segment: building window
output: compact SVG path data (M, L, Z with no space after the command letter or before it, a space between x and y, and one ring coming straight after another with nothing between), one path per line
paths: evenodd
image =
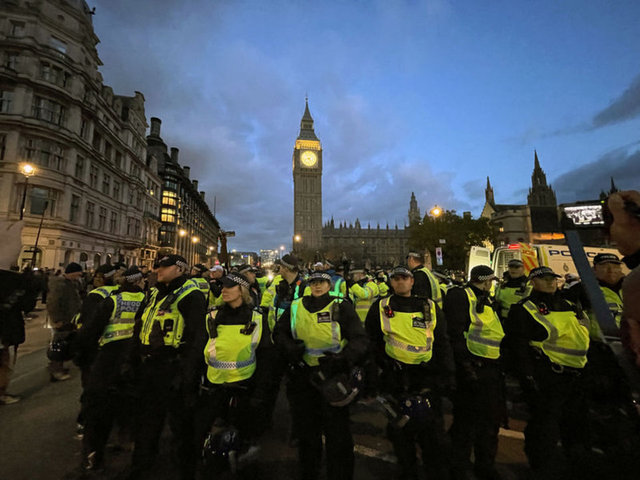
M175 223L176 219L176 210L172 208L162 208L161 213L161 220L162 222L171 223Z
M118 218L117 213L112 211L111 213L110 222L110 232L112 233L116 233L117 235L118 225Z
M67 44L61 40L57 38L52 36L51 38L50 36L49 44L52 48L56 50L61 54L62 54L63 59L67 51Z
M75 177L79 179L82 179L84 174L84 158L80 156L76 156L75 173Z
M107 161L111 162L112 150L112 146L109 142L105 142L105 146L104 155Z
M163 194L162 201L163 205L174 206L178 205L177 204L177 195L175 192L169 191L164 191Z
M177 183L174 181L167 180L164 184L165 188L168 189L175 191L177 191Z
M117 168L122 168L122 153L120 152L116 152L115 157L115 164Z
M99 151L100 151L101 147L102 138L100 134L95 130L94 131L93 138L92 142L93 148Z
M30 213L36 215L42 215L48 213L48 217L53 217L55 214L58 192L57 191L41 187L37 187L33 186L31 190L30 195Z
M28 137L21 138L23 157L32 161L41 167L55 169L62 172L66 169L65 155L65 151L62 145L47 139Z
M16 71L18 67L18 65L19 53L17 52L10 51L6 53L6 55L4 64L5 68L10 69Z
M127 235L130 236L132 235L134 228L134 218L132 217L128 217L127 226Z
M6 134L0 134L0 160L4 160L6 144Z
M80 134L81 138L87 140L89 131L89 122L86 118L82 118L81 123Z
M70 221L75 223L78 219L80 203L80 197L76 195L72 195L70 213Z
M46 98L35 96L32 108L32 116L39 119L58 125L62 125L64 122L64 118L65 110L63 106L52 100Z
M110 176L106 174L103 174L102 189L103 193L108 195L110 192Z
M136 219L135 222L135 228L134 226L135 231L134 234L136 238L141 238L141 221L138 219Z
M86 226L93 229L95 210L95 204L92 202L87 202L86 209Z
M15 37L19 37L24 35L25 29L25 22L11 21L10 24L10 35Z
M47 62L41 62L40 67L40 78L43 80L64 88L69 86L70 81L70 74L62 69L62 68Z
M121 186L120 182L114 181L113 188L113 197L116 201L120 201L120 196Z
M130 185L129 187L128 204L132 206L134 205L134 191L133 186Z
M95 166L91 166L90 169L90 187L93 188L97 188L98 180L98 168Z
M98 230L103 231L105 231L107 214L107 209L103 207L100 207L99 211L99 215Z
M0 89L0 113L11 113L11 105L13 98L13 91L4 90Z

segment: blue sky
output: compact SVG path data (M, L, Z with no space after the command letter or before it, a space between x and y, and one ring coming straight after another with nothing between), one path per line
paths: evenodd
M189 165L212 206L217 197L217 217L224 228L238 232L230 247L245 251L291 244L293 211L291 157L306 93L324 151L323 216L340 221L404 225L412 190L422 211L436 204L478 216L483 205L486 176L490 176L497 203L525 203L535 149L560 202L595 198L613 174L618 187L640 189L640 60L637 31L640 20L640 1L515 1L375 0L367 1L95 0L88 3L97 7L94 21L104 81L122 96L139 89L146 97L146 115L162 118L162 136L168 145L180 148L180 164Z

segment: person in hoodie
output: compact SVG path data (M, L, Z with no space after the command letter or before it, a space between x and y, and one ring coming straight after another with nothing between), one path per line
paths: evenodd
M579 307L563 298L557 291L557 275L550 267L542 266L531 270L529 277L532 287L530 296L513 305L504 326L505 336L503 341L510 363L519 379L530 409L530 418L525 431L525 453L534 472L543 478L568 478L570 464L565 461L581 455L587 447L589 437L587 431L584 374L590 342L588 319ZM562 450L558 445L562 440Z

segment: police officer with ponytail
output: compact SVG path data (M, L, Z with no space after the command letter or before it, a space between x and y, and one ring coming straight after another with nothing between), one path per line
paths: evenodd
M299 444L300 479L315 480L319 477L322 454L322 434L325 438L327 466L327 478L334 480L348 480L353 477L354 459L353 442L349 426L349 402L353 400L356 392L350 382L352 368L363 360L367 351L367 339L358 316L350 303L330 295L331 275L322 271L312 273L309 279L311 294L295 299L279 319L274 332L274 339L290 366L288 378L288 394L292 417L292 421ZM344 396L336 395L337 378L341 379Z
M497 278L490 267L481 265L471 269L469 283L464 287L456 287L449 290L444 301L449 333L456 363L457 389L454 398L454 420L451 430L454 479L471 479L471 452L473 448L475 461L473 468L475 476L480 480L496 480L500 478L495 466L495 459L498 447L498 431L505 414L504 382L501 363L501 344L504 333L494 302L490 295L492 284Z
M381 372L380 377L372 387L386 397L389 410L394 412L387 427L387 434L392 443L401 471L401 479L418 479L416 444L420 447L423 466L428 479L447 479L449 473L442 407L442 396L449 393L455 383L453 362L445 317L434 301L413 296L414 277L412 271L399 265L393 269L390 276L392 295L378 300L372 305L367 315L365 325L375 360Z
M144 279L140 270L134 266L125 271L122 280L122 285L105 298L98 306L88 322L83 323L82 333L84 342L94 344L96 351L91 374L85 388L85 429L83 439L83 453L81 467L82 471L94 471L102 468L105 448L114 420L118 418L122 426L128 426L132 406L130 398L127 394L127 380L122 374L127 364L134 330L135 316L144 298Z
M267 314L254 305L250 291L251 284L243 274L233 272L222 279L222 305L212 310L206 318L207 336L193 345L205 359L200 396L196 414L196 454L201 453L205 444L204 454L229 454L223 448L237 448L242 452L255 445L266 425L265 401L274 381L271 372L274 352L267 321ZM237 432L236 445L219 445L224 438L224 432Z
M172 430L181 478L192 478L192 463L187 460L191 457L193 438L192 420L199 386L199 377L202 361L202 352L192 347L198 340L206 337L205 318L207 309L204 295L188 277L189 268L185 258L175 254L163 257L158 261L157 276L158 282L140 308L136 316L135 340L133 358L137 363L138 410L134 436L135 446L129 479L144 478L143 474L150 469L158 452L158 442L167 416Z

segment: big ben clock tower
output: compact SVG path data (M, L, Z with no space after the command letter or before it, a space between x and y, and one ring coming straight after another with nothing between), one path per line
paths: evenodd
M322 149L321 144L314 131L314 122L309 110L307 98L303 117L300 124L300 132L295 143L293 154L294 208L294 226L293 249L298 252L302 250L317 250L321 248L322 238Z

